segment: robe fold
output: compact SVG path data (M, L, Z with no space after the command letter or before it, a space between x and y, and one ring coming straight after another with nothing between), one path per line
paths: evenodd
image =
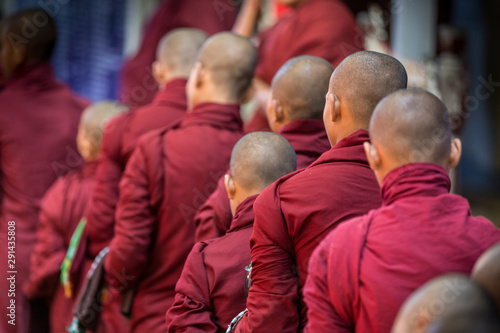
M65 328L72 322L72 310L78 294L85 281L86 273L92 261L87 261L80 270L78 275L73 280L73 298L65 298L63 287L60 282L61 265L66 255L73 232L83 216L92 189L97 162L90 162L85 164L81 170L73 171L55 182L43 197L40 214L40 224L37 234L37 240L31 258L31 277L25 288L25 292L28 298L32 299L46 297L51 299L50 314L50 322L51 332L58 333L65 332Z
M248 312L237 327L237 332L296 332L302 330L306 322L306 309L302 297L302 291L307 275L307 265L312 252L323 238L336 226L349 219L366 213L371 209L379 207L381 202L378 185L374 175L368 164L362 144L370 139L366 130L359 130L343 139L322 155L308 167L283 177L263 191L254 203L255 219L251 241L252 270L251 275L252 282L247 302Z
M0 255L7 268L8 249L8 234L10 221L15 221L15 262L12 271L17 271L15 297L6 297L10 288L6 268L0 275L0 314L2 318L0 325L1 332L24 332L28 326L30 313L22 289L30 274L30 256L36 240L36 232L39 222L40 200L56 178L82 166L82 160L76 148L76 137L81 113L88 103L71 92L69 88L55 79L49 62L27 66L15 72L13 77L5 82L5 86L0 92L0 242L1 246ZM11 298L16 300L16 326L8 324L7 309ZM35 314L38 310L34 309L31 313Z
M174 79L166 84L163 90L158 93L152 103L116 117L110 121L105 130L102 142L96 178L96 183L89 206L85 214L87 219L86 234L88 238L88 252L93 259L102 249L108 245L114 235L115 211L119 195L119 184L126 164L135 147L140 136L152 130L179 123L185 114L187 106L185 88L187 79Z
M314 119L298 119L291 122L283 127L278 133L288 140L296 152L297 158L297 169L301 169L308 166L322 154L331 148L322 120ZM227 194L224 183L224 177L219 180L217 189L200 208L195 218L196 228L196 240L197 242L223 236L229 228L231 221L231 213Z
M417 163L403 166L390 172L383 181L381 192L383 202L382 207L342 224L327 236L310 259L309 274L304 292L308 310L309 321L306 330L310 332L390 332L394 320L401 305L411 293L433 278L446 273L454 272L469 275L476 260L487 249L500 240L500 230L484 217L471 217L468 201L464 198L449 193L451 183L448 174L442 167L428 163ZM450 295L460 290L460 286L451 286Z
M250 248L249 244L254 219L253 204L257 195L246 198L237 208L231 226L226 235L222 237L195 244L188 257L181 276L176 286L176 294L174 303L166 315L166 319L168 326L168 332L225 332L232 319L240 312L245 309L246 297L244 285L247 273L245 269L250 263Z
M188 112L180 124L150 133L144 137L135 150L127 166L120 184L120 196L117 208L115 232L105 263L106 277L110 284L120 291L136 286L137 290L133 304L131 322L132 332L163 332L167 329L165 321L165 313L174 301L176 283L181 274L184 263L194 243L194 224L193 219L196 211L216 188L217 181L227 168L233 146L243 135L239 106L208 103L200 103Z
M125 63L121 73L121 95L120 100L131 107L136 107L149 104L153 99L158 89L151 70L151 66L155 59L158 44L163 36L174 29L186 27L197 28L211 35L221 31L231 30L237 17L240 2L232 0L216 0L212 1L198 0L167 0L161 4L145 29L140 47L136 55Z
M353 14L340 0L310 0L296 9L289 10L278 20L276 24L259 35L259 62L254 76L270 85L275 74L285 62L294 57L302 55L311 55L325 59L335 67L346 57L351 54L364 49L362 33L356 24ZM264 130L267 125L264 112L260 110L256 112L254 116L245 127L246 132Z

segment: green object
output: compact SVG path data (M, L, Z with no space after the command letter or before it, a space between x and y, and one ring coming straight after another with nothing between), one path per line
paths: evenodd
M73 288L72 284L70 280L70 271L73 260L77 249L80 242L83 231L86 224L86 219L82 218L76 228L71 238L68 250L61 266L61 283L64 288L65 295L67 298L71 298L73 293Z

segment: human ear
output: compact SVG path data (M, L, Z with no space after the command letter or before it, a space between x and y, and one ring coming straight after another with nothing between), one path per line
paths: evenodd
M380 167L381 162L379 153L378 152L375 146L369 142L364 142L363 146L364 146L365 153L371 169L374 171L378 170Z
M193 78L194 86L198 88L202 86L203 84L203 75L205 74L201 63L199 62L198 62L194 65L193 70Z
M460 139L457 138L452 140L450 153L449 162L449 170L455 168L458 164L460 160L462 149L462 145Z
M339 99L336 95L331 94L332 112L331 114L332 118L332 122L336 122L340 120L341 118L341 103Z
M233 178L228 174L227 173L224 177L224 182L227 194L229 199L232 200L234 199L236 191L236 186L235 186Z
M161 65L158 61L154 61L152 65L152 73L154 78L158 83L162 83L163 81L163 69Z

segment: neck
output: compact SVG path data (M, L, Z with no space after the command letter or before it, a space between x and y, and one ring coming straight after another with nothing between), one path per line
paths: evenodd
M217 93L211 91L206 93L200 94L197 99L196 97L196 103L192 106L196 106L198 104L205 103L226 104L240 104L240 100L239 99L225 94Z

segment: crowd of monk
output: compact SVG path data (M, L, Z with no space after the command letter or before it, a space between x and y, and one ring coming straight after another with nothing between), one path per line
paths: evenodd
M440 99L425 90L408 89L405 66L389 55L364 50L353 15L339 0L281 0L289 9L274 25L251 41L262 0L245 0L237 17L234 4L222 13L205 7L203 19L189 25L177 17L157 44L151 71L159 87L152 100L134 98L133 74L126 78L122 103L102 101L91 105L55 79L49 61L56 42L56 28L50 16L41 9L23 10L0 22L2 79L0 90L0 258L4 264L15 247L15 287L13 292L7 265L2 264L0 285L1 333L91 331L72 313L99 258L104 272L98 307L93 308L97 332L331 332L411 333L416 332L500 332L500 230L484 217L472 217L467 199L450 193L450 171L460 162L461 142L452 136L448 111ZM258 110L246 124L241 120L241 105L256 99ZM27 37L25 23L42 21L36 32ZM160 10L179 11L171 0ZM15 224L15 242L10 231Z

